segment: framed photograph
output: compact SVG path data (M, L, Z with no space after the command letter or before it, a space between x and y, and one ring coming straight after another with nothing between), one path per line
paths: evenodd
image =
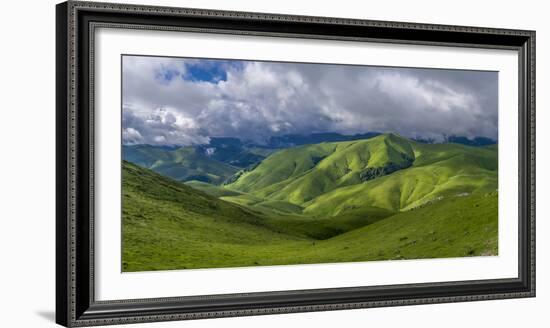
M57 241L56 321L63 326L82 326L483 300L535 296L535 31L283 15L71 1L57 5Z

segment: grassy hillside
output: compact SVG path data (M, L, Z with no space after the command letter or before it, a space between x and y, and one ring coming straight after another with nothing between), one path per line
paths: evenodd
M136 161L162 172L173 163L185 168L184 184L129 162L123 161L123 271L133 271L266 265L473 256L498 254L498 224L498 149L496 145L473 147L456 144L428 144L415 142L389 133L369 139L307 145L276 151L251 170L241 170L232 183L219 185L223 175L230 172L210 165L208 157L191 147L172 150L159 154L144 147L129 154ZM210 182L198 181L189 172L214 176ZM148 154L157 159L147 163ZM237 168L229 167L234 174Z
M366 205L336 217L329 217L322 215L303 215L304 207L284 201L275 200L267 198L261 198L252 194L247 194L229 189L224 186L218 186L196 181L190 181L185 184L219 199L225 201L239 205L250 209L263 218L264 225L293 234L312 237L319 239L324 239L360 227L367 225L389 216L395 214L393 211Z
M457 145L433 145L415 144L416 159L412 167L383 177L352 186L340 188L324 194L304 205L306 213L323 213L333 215L337 215L366 204L396 211L410 209L431 201L462 194L483 193L495 191L498 185L497 158L496 151Z
M318 240L326 240L344 233L367 226L374 223L391 216L396 213L387 210L368 206L363 206L355 211L332 217L322 216L311 216L294 213L286 213L278 211L278 207L273 208L265 207L266 211L273 210L276 215L266 213L264 223L267 227L292 235L312 238ZM261 203L260 206L254 206L253 209L263 209L266 203Z
M251 192L260 197L286 201L296 204L302 204L322 194L339 187L360 183L411 165L414 158L414 152L407 140L392 134L388 134L365 140L316 144L282 150L269 157L251 172L244 173L233 183L227 187L240 191Z
M186 185L203 192L214 197L218 198L222 197L235 196L243 195L243 193L225 188L223 186L219 186L204 182L200 181L193 180L185 182Z
M291 216L269 217L223 201L145 169L129 163L123 162L123 271L133 271L287 264L341 262L376 260L472 256L497 254L497 214L498 198L496 193L451 197L408 211L377 220L361 228L342 229L347 232L323 239L318 236L309 237L302 232L312 233L314 227L323 227L323 220L302 217L293 222ZM309 227L306 220L313 222Z
M497 188L497 151L495 146L481 147L470 147L457 144L427 144L419 143L391 134L386 134L367 140L347 142L326 143L283 150L269 157L252 171L241 175L235 182L226 186L231 189L250 193L258 198L290 202L303 207L306 213L336 215L351 211L365 204L393 211L406 210L437 198L461 193L488 192Z
M245 173L239 176L238 180L228 185L229 188L244 192L256 191L268 186L298 177L315 166L321 160L334 152L336 146L331 143L324 143L320 144L303 146L281 150L271 155L260 163L254 170Z
M146 145L139 145L135 146L123 146L123 159L151 170L179 181L197 180L216 184L220 184L237 172L239 169L228 164L212 159L195 147L183 147L176 149L171 149L167 150L152 146Z
M287 257L265 260L264 264L293 263L344 262L374 260L460 257L471 256L489 256L498 254L498 194L494 192L484 194L450 197L413 210L402 212L361 228L353 230L329 239L316 242L293 253L289 246L279 251Z
M122 224L123 246L123 271L135 271L183 268L194 268L219 265L224 266L225 261L251 246L265 244L275 245L304 239L270 230L262 225L262 218L247 209L225 202L153 172L127 162L123 162L123 220ZM254 263L245 261L241 265L254 265Z

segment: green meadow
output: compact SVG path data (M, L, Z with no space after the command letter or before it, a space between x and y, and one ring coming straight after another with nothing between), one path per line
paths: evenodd
M369 139L301 145L272 152L265 151L260 162L245 168L209 159L189 149L155 153L154 149L135 147L122 164L123 180L123 268L125 272L160 270L321 263L498 255L498 150L495 145L476 147L450 143L440 144L419 143L394 134L384 134ZM209 182L193 180L193 175L210 176Z

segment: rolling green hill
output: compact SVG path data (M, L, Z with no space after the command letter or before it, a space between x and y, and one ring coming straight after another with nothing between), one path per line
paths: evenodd
M165 149L143 145L125 149L125 156L139 165L123 161L123 271L134 271L311 263L345 262L377 260L459 257L498 254L498 147L494 145L474 147L457 144L429 144L416 142L393 134L384 134L369 139L319 143L280 150L271 154L257 165L242 170L207 156L196 147Z
M238 196L226 199L239 203L238 197L248 198L252 195L260 199L265 199L288 202L302 207L305 214L333 216L355 211L366 204L379 208L395 211L407 210L428 202L457 194L495 191L497 187L497 171L498 155L496 146L480 147L471 147L458 144L426 144L415 142L393 134L384 134L371 139L346 142L325 143L282 150L270 156L253 170L240 175L237 180L225 187L230 189L251 194L246 196Z
M305 239L298 237L279 233L263 226L262 218L252 211L218 199L146 169L124 161L122 165L123 183L123 232L123 271L161 270L165 269L203 267L207 260L210 267L220 264L250 246L261 244L278 244ZM244 262L243 265L253 265L253 262Z
M322 194L340 187L360 183L410 166L415 157L412 147L406 139L390 134L366 140L326 143L304 146L282 150L270 156L259 164L254 170L244 173L234 182L228 185L228 188L245 192L251 192L260 197L288 201L295 204L302 204Z
M347 262L377 260L387 260L481 256L492 256L498 254L498 193L491 193L450 197L413 210L402 212L371 224L339 235L329 239L317 241L297 249L295 245L278 246L280 257L265 258L261 263L265 265L282 264Z
M236 196L243 195L243 193L225 188L215 185L200 181L193 180L185 182L186 185L203 192L207 194L218 198L223 197Z
M254 214L262 218L262 224L271 229L302 237L309 237L317 239L326 239L339 234L367 225L394 214L394 212L384 209L367 206L362 206L359 210L348 212L341 216L331 217L302 215L303 208L297 205L287 202L260 198L250 194L246 194L227 189L227 188L197 181L190 181L185 184L224 201L225 201L254 210Z
M488 255L497 255L498 223L498 194L494 192L463 193L446 197L406 211L395 212L366 205L349 213L330 217L309 215L271 210L267 207L262 211L230 203L131 163L122 162L123 174L123 272L135 271L290 264L344 262L375 260L435 258ZM289 203L275 203L273 208L286 208ZM223 187L213 186L219 192Z
M497 158L497 151L451 144L437 145L414 144L416 159L412 167L361 184L340 188L324 194L304 205L306 213L329 213L336 215L361 206L366 203L371 205L396 211L408 210L428 202L436 201L446 197L476 193L484 193L495 191L498 185Z

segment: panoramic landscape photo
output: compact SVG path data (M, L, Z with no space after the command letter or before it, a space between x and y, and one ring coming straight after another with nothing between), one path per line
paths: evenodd
M498 255L498 72L482 71L211 59L123 55L122 65L122 272L300 264L424 259Z

